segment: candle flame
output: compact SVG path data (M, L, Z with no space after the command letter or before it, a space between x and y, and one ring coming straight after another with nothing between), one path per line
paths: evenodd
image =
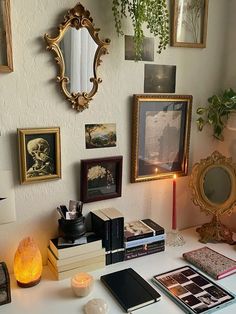
M158 169L158 168L155 168L155 172L157 175Z
M176 174L174 174L173 177L174 181L177 177Z

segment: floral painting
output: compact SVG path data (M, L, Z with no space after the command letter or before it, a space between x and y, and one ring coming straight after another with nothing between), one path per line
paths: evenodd
M81 160L81 197L82 201L86 202L90 202L110 198L117 197L121 196L121 185L122 163L122 156L115 157L110 157L97 159Z

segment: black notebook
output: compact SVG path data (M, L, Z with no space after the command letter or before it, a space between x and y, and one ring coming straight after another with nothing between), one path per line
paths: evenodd
M100 278L103 283L110 291L127 313L140 308L160 300L160 294L146 281L137 273L131 268L128 268L123 270L104 275Z

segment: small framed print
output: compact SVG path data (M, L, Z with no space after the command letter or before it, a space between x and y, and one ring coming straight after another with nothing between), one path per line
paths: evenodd
M172 24L172 28L171 45L177 47L206 48L207 27L208 9L208 0L173 0L173 8L174 8Z
M113 157L109 157L93 159L81 160L81 202L87 203L107 199L113 198L121 196L122 178L122 156L115 156Z
M61 178L61 161L60 138L60 130L57 126L52 128L41 128L19 129L18 130L19 153L20 159L20 180L22 184L57 179Z
M188 95L134 95L132 131L132 149L131 172L131 183L152 180L170 178L175 174L179 176L187 175L188 166L190 133L191 115L192 96Z

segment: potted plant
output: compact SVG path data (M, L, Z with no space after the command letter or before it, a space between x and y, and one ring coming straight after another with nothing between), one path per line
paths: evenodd
M112 0L113 2L112 9L114 17L116 30L119 35L124 35L122 28L122 19L129 16L132 22L134 30L134 41L136 57L136 61L141 59L142 45L144 37L143 28L144 23L146 26L154 36L159 38L158 54L165 48L169 41L169 15L166 0Z
M236 112L236 92L231 88L224 90L221 94L211 96L208 100L208 105L205 107L199 107L196 112L201 116L197 120L197 125L200 132L206 124L210 124L213 129L213 136L219 140L223 141L224 138L222 134L231 113Z

